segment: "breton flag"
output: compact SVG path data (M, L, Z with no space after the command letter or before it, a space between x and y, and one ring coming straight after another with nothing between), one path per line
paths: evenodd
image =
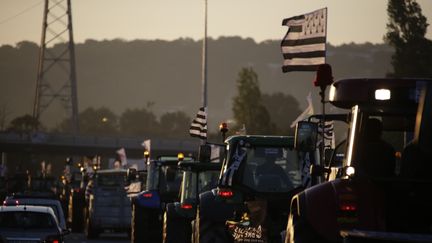
M296 71L316 71L319 64L325 64L326 48L326 40L327 8L323 8L310 13L305 14L285 19L283 21L282 25L288 26L288 31L281 43L281 47L284 59L283 68L282 66L283 72Z
M191 123L189 132L192 137L197 137L201 139L206 139L207 137L207 114L206 107L201 107L198 112L195 119Z

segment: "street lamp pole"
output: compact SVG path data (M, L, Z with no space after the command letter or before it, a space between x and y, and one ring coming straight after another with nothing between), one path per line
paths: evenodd
M205 1L204 12L204 33L202 55L202 103L203 107L207 107L207 13L208 3L207 5L208 0L203 0Z

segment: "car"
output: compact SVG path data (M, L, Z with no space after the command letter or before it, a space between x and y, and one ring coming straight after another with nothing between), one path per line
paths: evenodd
M18 205L13 207L7 206L0 206L0 242L36 242L59 243L64 242L64 237L69 231L61 228L52 208L47 206Z
M37 193L32 193L26 192L28 193L19 193L9 196L3 201L3 205L6 206L33 205L31 206L46 206L52 208L53 211L58 221L61 228L66 230L66 223L62 206L59 200L52 197L51 194Z

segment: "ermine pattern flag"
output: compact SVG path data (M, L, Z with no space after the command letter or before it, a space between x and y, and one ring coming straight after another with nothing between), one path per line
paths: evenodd
M284 19L282 25L288 26L288 31L281 43L281 48L284 59L283 68L282 66L283 72L296 71L316 71L319 64L325 64L326 48L326 36L327 8L323 8L310 13Z
M206 139L207 137L207 112L205 107L201 107L198 112L195 119L192 121L189 132L192 137L197 137L201 139Z

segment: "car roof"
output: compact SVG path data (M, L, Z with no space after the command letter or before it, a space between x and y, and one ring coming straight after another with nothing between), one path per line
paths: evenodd
M29 212L48 213L55 217L56 219L53 209L47 206L42 206L24 205L20 205L16 206L0 206L0 212L10 212L25 211Z
M60 201L56 199L42 198L36 198L28 197L30 198L22 197L17 197L19 198L11 197L7 197L5 200L5 202L13 202L18 201L24 203L29 203L48 204L57 205L61 205Z

